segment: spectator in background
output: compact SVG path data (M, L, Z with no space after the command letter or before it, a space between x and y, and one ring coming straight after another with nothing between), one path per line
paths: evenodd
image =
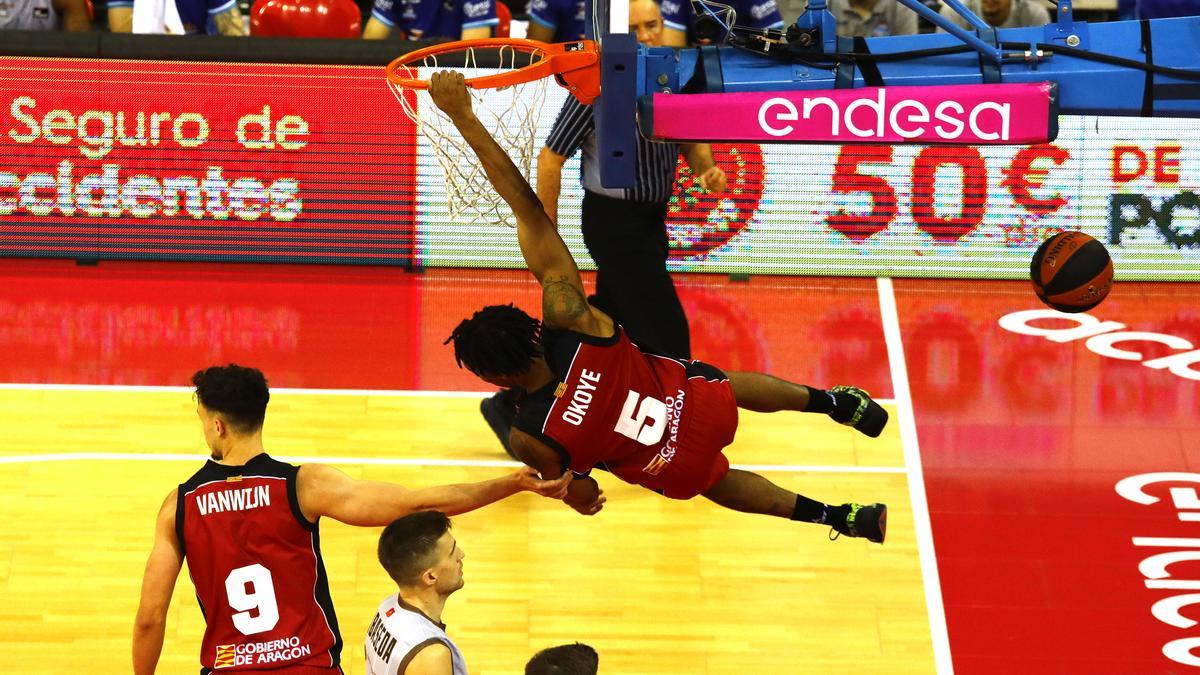
M663 26L661 42L663 46L682 47L688 45L690 32L696 25L696 16L690 0L661 0L661 11ZM759 29L784 29L784 23L775 0L716 0L734 7L737 13L736 24L742 26ZM724 32L712 41L719 43L724 39Z
M534 40L553 43L567 42L584 39L587 16L587 0L531 0L528 5L529 24L527 30L527 38Z
M32 30L51 31L60 29L71 32L87 32L91 30L92 24L90 14L85 0L0 0L0 30Z
M777 0L777 5L783 21L786 27L795 23L799 16L803 14L807 8L807 0Z
M107 5L109 25L111 32L153 34L216 34L230 36L244 36L248 34L246 22L237 5L236 0L109 0Z
M826 0L827 9L834 17L837 23L837 35L849 37L878 37L890 35L907 35L919 33L919 17L916 12L896 0ZM807 0L778 0L781 15L786 25L792 25L807 8Z
M375 0L371 15L363 34L364 39L381 39L389 37L393 30L398 30L409 40L462 40L487 38L492 36L494 27L499 23L496 7L496 0Z
M587 644L577 643L557 646L540 651L526 664L525 675L597 675L599 657L596 651Z
M1134 0L1134 18L1141 19L1200 16L1200 3L1195 0Z
M1050 12L1040 0L963 0L963 4L971 11L982 18L988 24L996 28L1008 28L1042 26L1050 22L1052 18ZM943 5L940 14L967 30L973 30L969 23L948 5Z
M837 35L848 37L879 37L893 35L910 35L918 33L918 16L915 11L895 0L828 0L828 8L837 21Z

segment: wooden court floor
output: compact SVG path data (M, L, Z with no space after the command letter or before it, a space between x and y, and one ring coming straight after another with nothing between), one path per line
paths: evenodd
M769 479L823 501L886 501L891 506L888 543L883 547L856 540L828 541L827 528L724 511L703 499L676 503L601 475L610 502L602 513L588 520L559 503L524 494L455 519L454 532L465 552L465 587L450 599L443 618L474 674L519 673L533 651L556 644L583 640L601 652L601 673L873 673L930 673L935 669L899 434L893 423L881 439L867 439L820 416L743 413L738 440L727 452L734 465L767 465ZM8 390L0 392L0 593L0 673L128 672L131 628L155 513L167 492L197 469L206 456L187 390ZM265 442L272 455L330 462L352 475L416 486L485 479L511 469L477 463L507 460L478 416L476 398L453 396L344 395L276 393L268 410ZM322 545L346 648L342 658L348 673L362 673L362 638L379 600L395 590L373 556L378 529L360 529L322 520ZM185 572L176 587L160 669L163 673L195 673L203 622Z

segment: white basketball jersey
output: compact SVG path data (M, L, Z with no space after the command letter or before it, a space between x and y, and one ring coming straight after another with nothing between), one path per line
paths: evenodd
M454 675L468 675L463 656L445 632L444 625L436 623L415 608L400 600L395 593L384 600L371 623L364 642L367 671L370 675L400 675L418 651L433 641L440 641L450 648Z

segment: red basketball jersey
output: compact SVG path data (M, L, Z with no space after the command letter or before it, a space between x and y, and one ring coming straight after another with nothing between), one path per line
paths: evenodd
M338 667L342 644L319 548L318 524L307 522L299 508L296 490L298 467L275 460L262 453L243 466L226 466L211 461L179 488L176 528L207 626L200 653L203 671L252 671L304 667L325 668Z
M582 475L600 463L622 479L656 489L663 488L658 477L681 452L714 454L730 442L736 423L736 410L731 410L728 434L690 435L691 444L713 447L680 447L694 422L695 406L689 405L694 388L725 380L724 374L706 363L690 362L644 353L629 340L620 326L611 338L599 338L568 331L544 330L543 340L547 361L562 382L530 395L521 407L516 426L563 452L571 470Z

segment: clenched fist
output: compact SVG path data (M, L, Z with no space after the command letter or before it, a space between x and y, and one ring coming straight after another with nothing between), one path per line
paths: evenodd
M472 100L462 73L446 70L435 73L431 78L428 90L435 105L449 116L452 120L465 118L470 116L472 111Z

